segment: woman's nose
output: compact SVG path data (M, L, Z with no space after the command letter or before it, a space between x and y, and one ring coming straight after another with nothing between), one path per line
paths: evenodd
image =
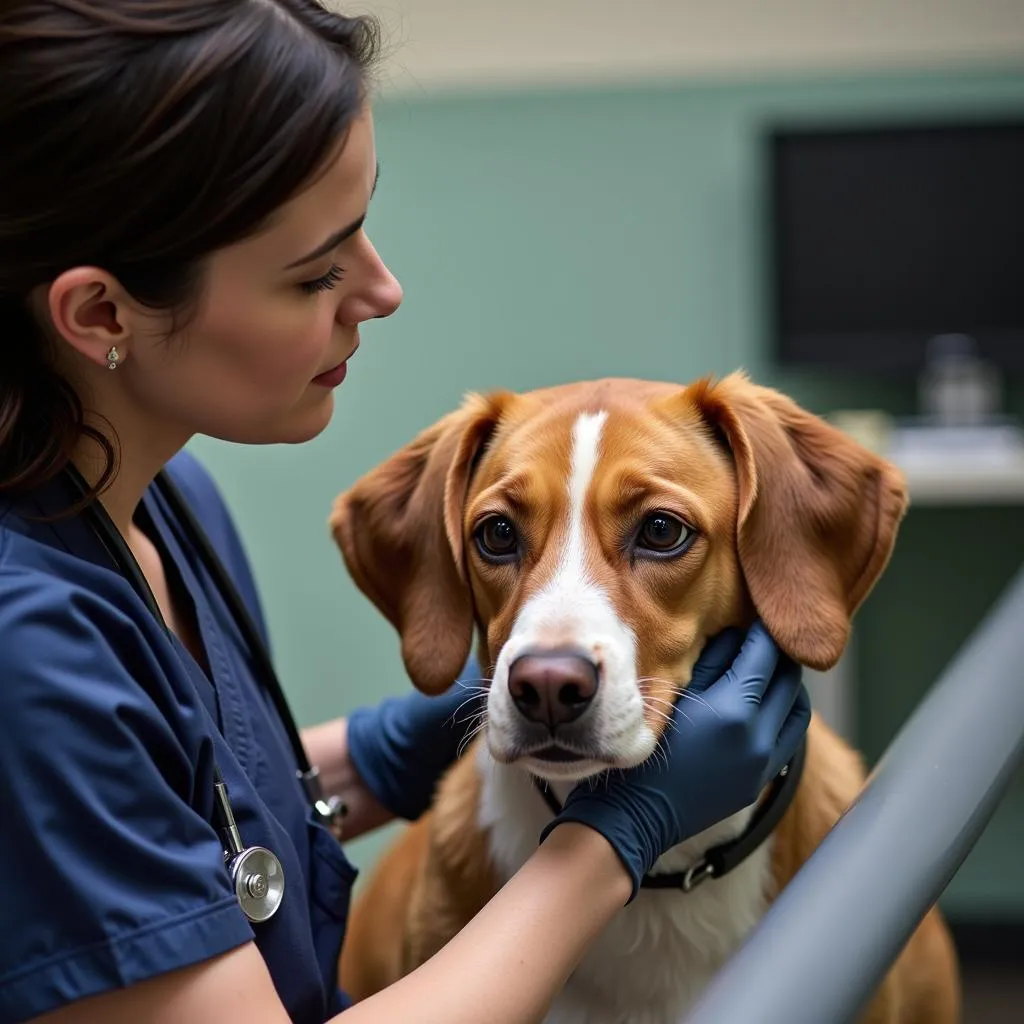
M381 260L381 282L375 286L375 304L379 310L373 315L377 318L388 317L398 309L403 299L403 290L399 281L385 264Z
M339 313L346 322L360 322L371 319L388 317L398 309L404 296L400 283L381 258L371 243L366 238L364 262L360 283L351 298L353 304L345 303Z

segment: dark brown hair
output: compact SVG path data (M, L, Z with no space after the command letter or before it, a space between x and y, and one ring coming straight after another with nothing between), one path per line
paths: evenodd
M76 265L95 265L113 274L139 303L173 312L186 310L198 295L203 257L254 233L269 215L310 181L338 145L365 100L368 71L378 51L376 22L332 13L315 0L5 0L0 7L0 495L16 495L45 483L63 469L83 433L102 445L108 465L96 492L108 483L117 465L113 444L84 420L81 399L53 367L48 342L26 303L31 290Z

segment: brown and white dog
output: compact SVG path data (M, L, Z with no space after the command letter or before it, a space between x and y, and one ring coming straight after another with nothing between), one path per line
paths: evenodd
M551 813L531 777L540 777L562 800L575 782L611 767L636 765L651 755L707 638L730 626L746 627L759 614L784 651L805 666L824 670L840 659L853 615L887 564L908 499L898 470L784 396L736 375L680 385L616 379L471 398L337 498L330 523L352 578L400 633L404 663L415 686L428 693L446 689L462 669L476 634L480 664L491 667L485 729L442 781L431 812L406 830L380 861L353 913L341 962L341 984L362 999L408 972L444 945L530 856ZM860 791L865 775L859 756L815 717L795 798L769 838L731 872L687 892L645 889L619 913L579 965L546 1019L548 1024L677 1023ZM953 1024L961 1016L958 971L950 936L934 908L913 936L876 995L865 1018L873 1024ZM740 834L755 808L748 808L665 854L654 870L675 873L694 863L708 847Z

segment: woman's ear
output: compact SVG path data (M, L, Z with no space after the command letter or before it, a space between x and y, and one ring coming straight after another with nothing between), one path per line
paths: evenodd
M838 662L849 637L852 616L883 571L893 549L898 526L909 504L905 481L898 469L777 391L751 384L742 374L733 374L716 384L703 380L684 391L684 398L732 452L738 487L737 543L741 567L756 610L784 651L802 664L823 671Z
M111 349L117 349L116 364L124 360L128 351L128 297L116 279L104 271L93 267L75 267L59 275L46 289L43 307L56 335L91 362L101 366L108 366Z
M474 463L497 424L509 395L499 393L485 397L470 396L460 409L443 418L336 498L329 523L354 582L400 633L404 663L414 686L427 693L443 692L456 680L470 653L474 622L471 597L463 559L462 516Z

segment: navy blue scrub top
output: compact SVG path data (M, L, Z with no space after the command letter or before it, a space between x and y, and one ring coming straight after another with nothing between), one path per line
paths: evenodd
M115 568L84 517L47 524L26 521L24 512L55 514L75 497L62 480L15 507L0 502L0 913L0 1024L24 1021L79 998L124 986L215 956L254 939L293 1022L319 1024L348 1005L335 977L355 871L332 836L313 819L295 774L297 768L286 734L225 605L161 498L151 488L144 498L145 508L195 607L213 683L180 643L166 632ZM214 759L224 775L244 845L264 844L282 860L285 876L284 903L270 921L252 926L242 914L230 883L213 817ZM266 631L253 576L229 513L208 475L192 455L182 452L168 469L206 532L265 637Z

